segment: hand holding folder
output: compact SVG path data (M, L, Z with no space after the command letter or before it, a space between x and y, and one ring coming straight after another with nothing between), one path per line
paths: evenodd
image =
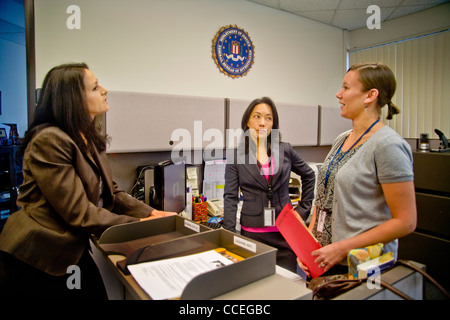
M317 258L310 254L321 247L320 245L307 227L300 215L295 211L291 204L288 203L283 209L276 220L276 225L283 236L302 263L307 266L312 278L317 277L324 273L324 268L320 268L314 261Z

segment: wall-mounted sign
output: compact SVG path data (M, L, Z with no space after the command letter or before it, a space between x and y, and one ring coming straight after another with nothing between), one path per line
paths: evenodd
M249 36L246 32L235 25L230 25L221 28L214 37L213 41L212 52L213 58L217 65L220 71L232 78L240 77L246 75L254 63L254 46Z

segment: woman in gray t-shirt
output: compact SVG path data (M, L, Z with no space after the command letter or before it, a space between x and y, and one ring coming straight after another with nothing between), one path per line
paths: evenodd
M344 261L348 253L351 249L364 247L378 243L384 243L387 251L392 251L397 257L397 239L414 231L417 219L411 150L409 144L399 135L380 120L381 108L388 104L388 119L400 112L391 100L396 88L395 78L391 70L382 63L353 65L348 71L344 79L342 88L336 95L341 105L341 116L352 120L353 128L337 137L329 153L319 171L314 215L311 222L311 229L323 247L311 253L317 257L315 261L326 271Z

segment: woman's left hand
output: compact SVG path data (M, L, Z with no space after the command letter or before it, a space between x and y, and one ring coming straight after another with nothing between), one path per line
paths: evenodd
M324 268L325 273L327 271L344 259L348 255L348 250L343 247L340 242L335 242L337 243L332 243L312 252L312 255L318 257L314 260L319 266L320 268Z
M177 213L176 212L160 211L155 209L151 212L151 216L158 217L164 217L168 216L177 215Z
M178 214L175 212L161 211L154 209L149 216L145 218L141 218L140 221L144 221L153 219L158 218L165 217L169 216L176 215Z

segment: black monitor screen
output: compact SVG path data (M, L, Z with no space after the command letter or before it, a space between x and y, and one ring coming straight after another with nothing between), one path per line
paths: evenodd
M163 194L163 210L166 211L176 212L178 213L184 210L186 202L186 177L185 164L184 160L179 162L173 163L163 166L163 177L164 181Z

